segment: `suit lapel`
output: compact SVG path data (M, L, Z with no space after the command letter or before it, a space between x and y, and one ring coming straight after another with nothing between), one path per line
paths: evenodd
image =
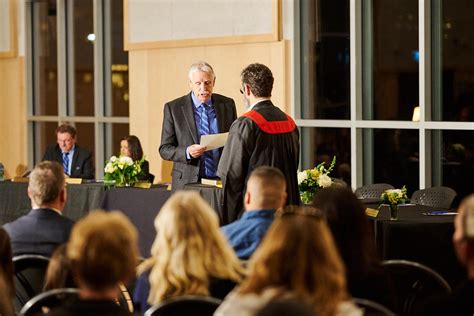
M190 93L186 99L186 101L181 106L183 113L183 115L186 121L189 130L195 144L198 144L198 138L196 125L195 121L193 105Z
M214 96L212 98L217 120L218 127L219 131L217 132L221 133L226 130L227 130L226 125L228 121L226 117L225 116L225 107L222 103L218 102Z
M71 176L73 175L75 171L75 167L77 164L79 153L79 149L77 145L75 147L74 154L71 165Z

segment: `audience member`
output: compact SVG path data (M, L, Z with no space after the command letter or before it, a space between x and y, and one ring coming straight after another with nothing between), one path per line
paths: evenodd
M46 273L44 283L44 291L55 289L64 288L76 288L77 286L74 281L72 273L72 269L70 261L67 256L67 244L62 244L54 251L50 259Z
M455 228L453 236L453 242L457 257L461 264L465 266L467 275L467 280L456 289L449 297L439 298L425 305L425 315L474 315L474 225L474 194L471 194L462 201L458 209L454 224Z
M258 310L255 316L286 316L290 315L301 316L316 316L314 309L311 305L306 302L300 300L294 299L288 298L290 299L276 299L271 301L262 308L263 309Z
M215 313L216 316L224 315L228 316L237 315L253 315L266 304L275 299L290 298L301 300L310 304L317 315L362 315L361 310L348 300L346 289L344 268L329 230L322 216L313 208L301 208L288 206L281 215L276 217L258 249L251 258L249 264L249 274L240 287L227 296Z
M14 271L12 260L12 251L10 242L10 238L4 229L0 227L0 294L0 315L5 316L11 316L15 315L12 302L15 296L15 288L13 279Z
M202 135L222 133L228 132L232 122L237 118L234 100L225 96L213 93L216 78L213 68L207 63L202 61L191 65L188 74L191 92L165 104L164 108L161 143L159 149L160 156L166 160L173 161L172 180L172 191L183 189L184 185L188 183L198 182L200 178L216 178L216 170L221 156L222 148L207 151L205 146L200 145L200 139Z
M43 161L56 161L62 164L64 172L67 176L73 178L94 179L95 174L91 152L84 148L80 147L76 144L76 129L72 126L66 124L62 124L56 130L57 140L57 144L48 146L43 157Z
M248 259L253 253L259 244L273 221L275 211L285 205L287 195L286 190L286 181L284 176L279 169L271 167L262 166L253 170L247 182L247 189L244 198L244 204L245 212L239 220L220 228L240 259Z
M136 284L134 294L134 301L137 311L142 313L151 306L170 298L185 295L199 295L210 296L222 299L240 282L243 275L243 270L238 259L220 231L218 224L218 217L208 204L203 200L197 192L181 191L172 195L161 209L155 220L157 235L151 250L152 257L144 261L138 268L139 277Z
M120 144L121 148L120 151L121 155L127 156L133 159L133 161L140 161L144 156L142 147L140 141L137 136L129 135L129 136L122 138ZM153 180L149 172L149 163L147 160L143 160L141 167L143 173L139 176L138 180L153 182Z
M66 203L67 193L65 179L62 166L59 163L50 161L44 161L35 166L30 175L28 189L28 195L31 200L32 209L27 215L23 216L12 222L4 225L5 230L7 231L11 239L13 255L28 254L37 254L46 256L50 256L56 247L68 240L74 222L61 214Z
M352 191L348 188L338 187L329 187L321 190L316 194L313 200L313 206L320 209L326 217L327 222L346 267L346 275L348 291L354 297L368 299L379 303L391 309L396 309L395 295L388 276L384 271L376 252L374 238L363 206Z
M134 274L136 265L138 261L137 232L135 228L121 212L112 212L108 213L98 210L91 213L77 222L71 234L70 240L67 246L67 254L71 263L74 279L80 290L80 299L69 303L52 311L49 315L54 316L67 316L84 315L92 316L99 315L103 316L110 315L131 315L129 311L118 305L115 301L120 292L119 284L128 281Z
M241 73L242 92L247 112L238 118L232 125L229 131L229 135L223 150L217 173L222 180L223 186L223 223L231 223L240 217L243 211L243 204L246 182L252 170L260 166L271 166L280 169L286 177L287 193L287 204L294 205L300 205L300 199L298 191L297 172L299 160L299 132L293 119L273 104L271 100L274 79L271 70L264 65L256 63L247 66Z

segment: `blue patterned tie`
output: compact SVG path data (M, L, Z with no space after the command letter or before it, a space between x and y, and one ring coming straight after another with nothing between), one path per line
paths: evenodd
M69 153L64 153L63 156L63 165L64 173L67 174L68 174L68 169L69 159L68 157Z
M202 135L206 135L210 134L210 128L209 115L208 110L209 112L209 108L204 102L201 106L201 129ZM207 176L214 177L215 175L215 166L212 154L212 151L206 151L203 156L204 160L204 174Z

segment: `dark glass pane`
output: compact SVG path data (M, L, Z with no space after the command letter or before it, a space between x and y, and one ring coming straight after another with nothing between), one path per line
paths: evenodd
M124 51L123 42L123 1L110 1L111 27L110 25L111 33L108 39L111 51L111 69L106 69L105 71L111 71L111 81L106 84L111 84L111 111L109 108L105 111L107 116L129 116L129 83L128 60L128 52Z
M94 124L92 123L75 123L74 125L76 129L77 133L76 140L77 145L81 147L86 148L90 151L91 151L93 159L94 159L95 151L95 133Z
M106 146L105 144L106 149L104 152L104 160L106 161L113 155L120 155L120 140L125 137L129 135L129 124L123 123L107 123L106 126Z
M81 116L94 116L94 42L95 38L93 24L93 0L82 0L78 1L66 2L73 7L73 32L68 34L74 38L72 50L74 58L73 68L74 76L74 115Z
M58 81L57 58L57 22L56 1L54 0L39 2L34 2L32 6L32 48L33 70L33 113L36 115L58 115Z
M363 1L364 9L364 46L364 119L387 120L412 120L414 108L419 104L418 37L418 1L407 0L393 1L374 1ZM372 2L372 16L370 16L371 9L368 7Z
M441 131L442 147L442 156L440 160L439 157L433 157L435 162L441 161L442 169L442 179L441 184L435 183L435 185L441 185L450 187L458 193L453 205L457 205L461 199L473 192L472 178L474 180L474 131Z
M433 5L433 42L433 104L432 119L436 121L474 121L474 38L472 17L474 16L474 2L467 0L434 0Z
M301 83L302 87L301 96L302 103L301 108L301 117L307 119L350 119L350 35L349 12L349 0L335 0L331 1L321 0L314 1L301 1L301 28L302 32L301 41Z
M330 176L334 178L339 178L344 180L349 186L351 183L351 167L350 163L351 158L350 153L350 129L346 128L323 128L303 127L300 129L301 133L301 143L304 148L302 151L301 163L300 170L313 168L318 164L325 161L326 167L330 165L333 156L335 155L337 160L335 169L331 172Z
M373 169L373 183L387 183L392 184L395 188L400 188L406 184L409 196L415 191L419 189L419 134L418 130L397 129L373 129L373 157L363 157L372 161ZM371 146L369 141L365 136L364 141L364 146Z
M56 144L57 140L56 136L55 131L58 126L58 122L33 122L34 138L34 162L35 164L41 161L48 145Z

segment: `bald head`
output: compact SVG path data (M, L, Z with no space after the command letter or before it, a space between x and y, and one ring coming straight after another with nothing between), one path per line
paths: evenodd
M284 176L280 170L272 167L262 166L253 170L247 182L247 187L244 202L245 210L248 211L263 209L277 209L285 205L287 196L286 189L286 181Z

